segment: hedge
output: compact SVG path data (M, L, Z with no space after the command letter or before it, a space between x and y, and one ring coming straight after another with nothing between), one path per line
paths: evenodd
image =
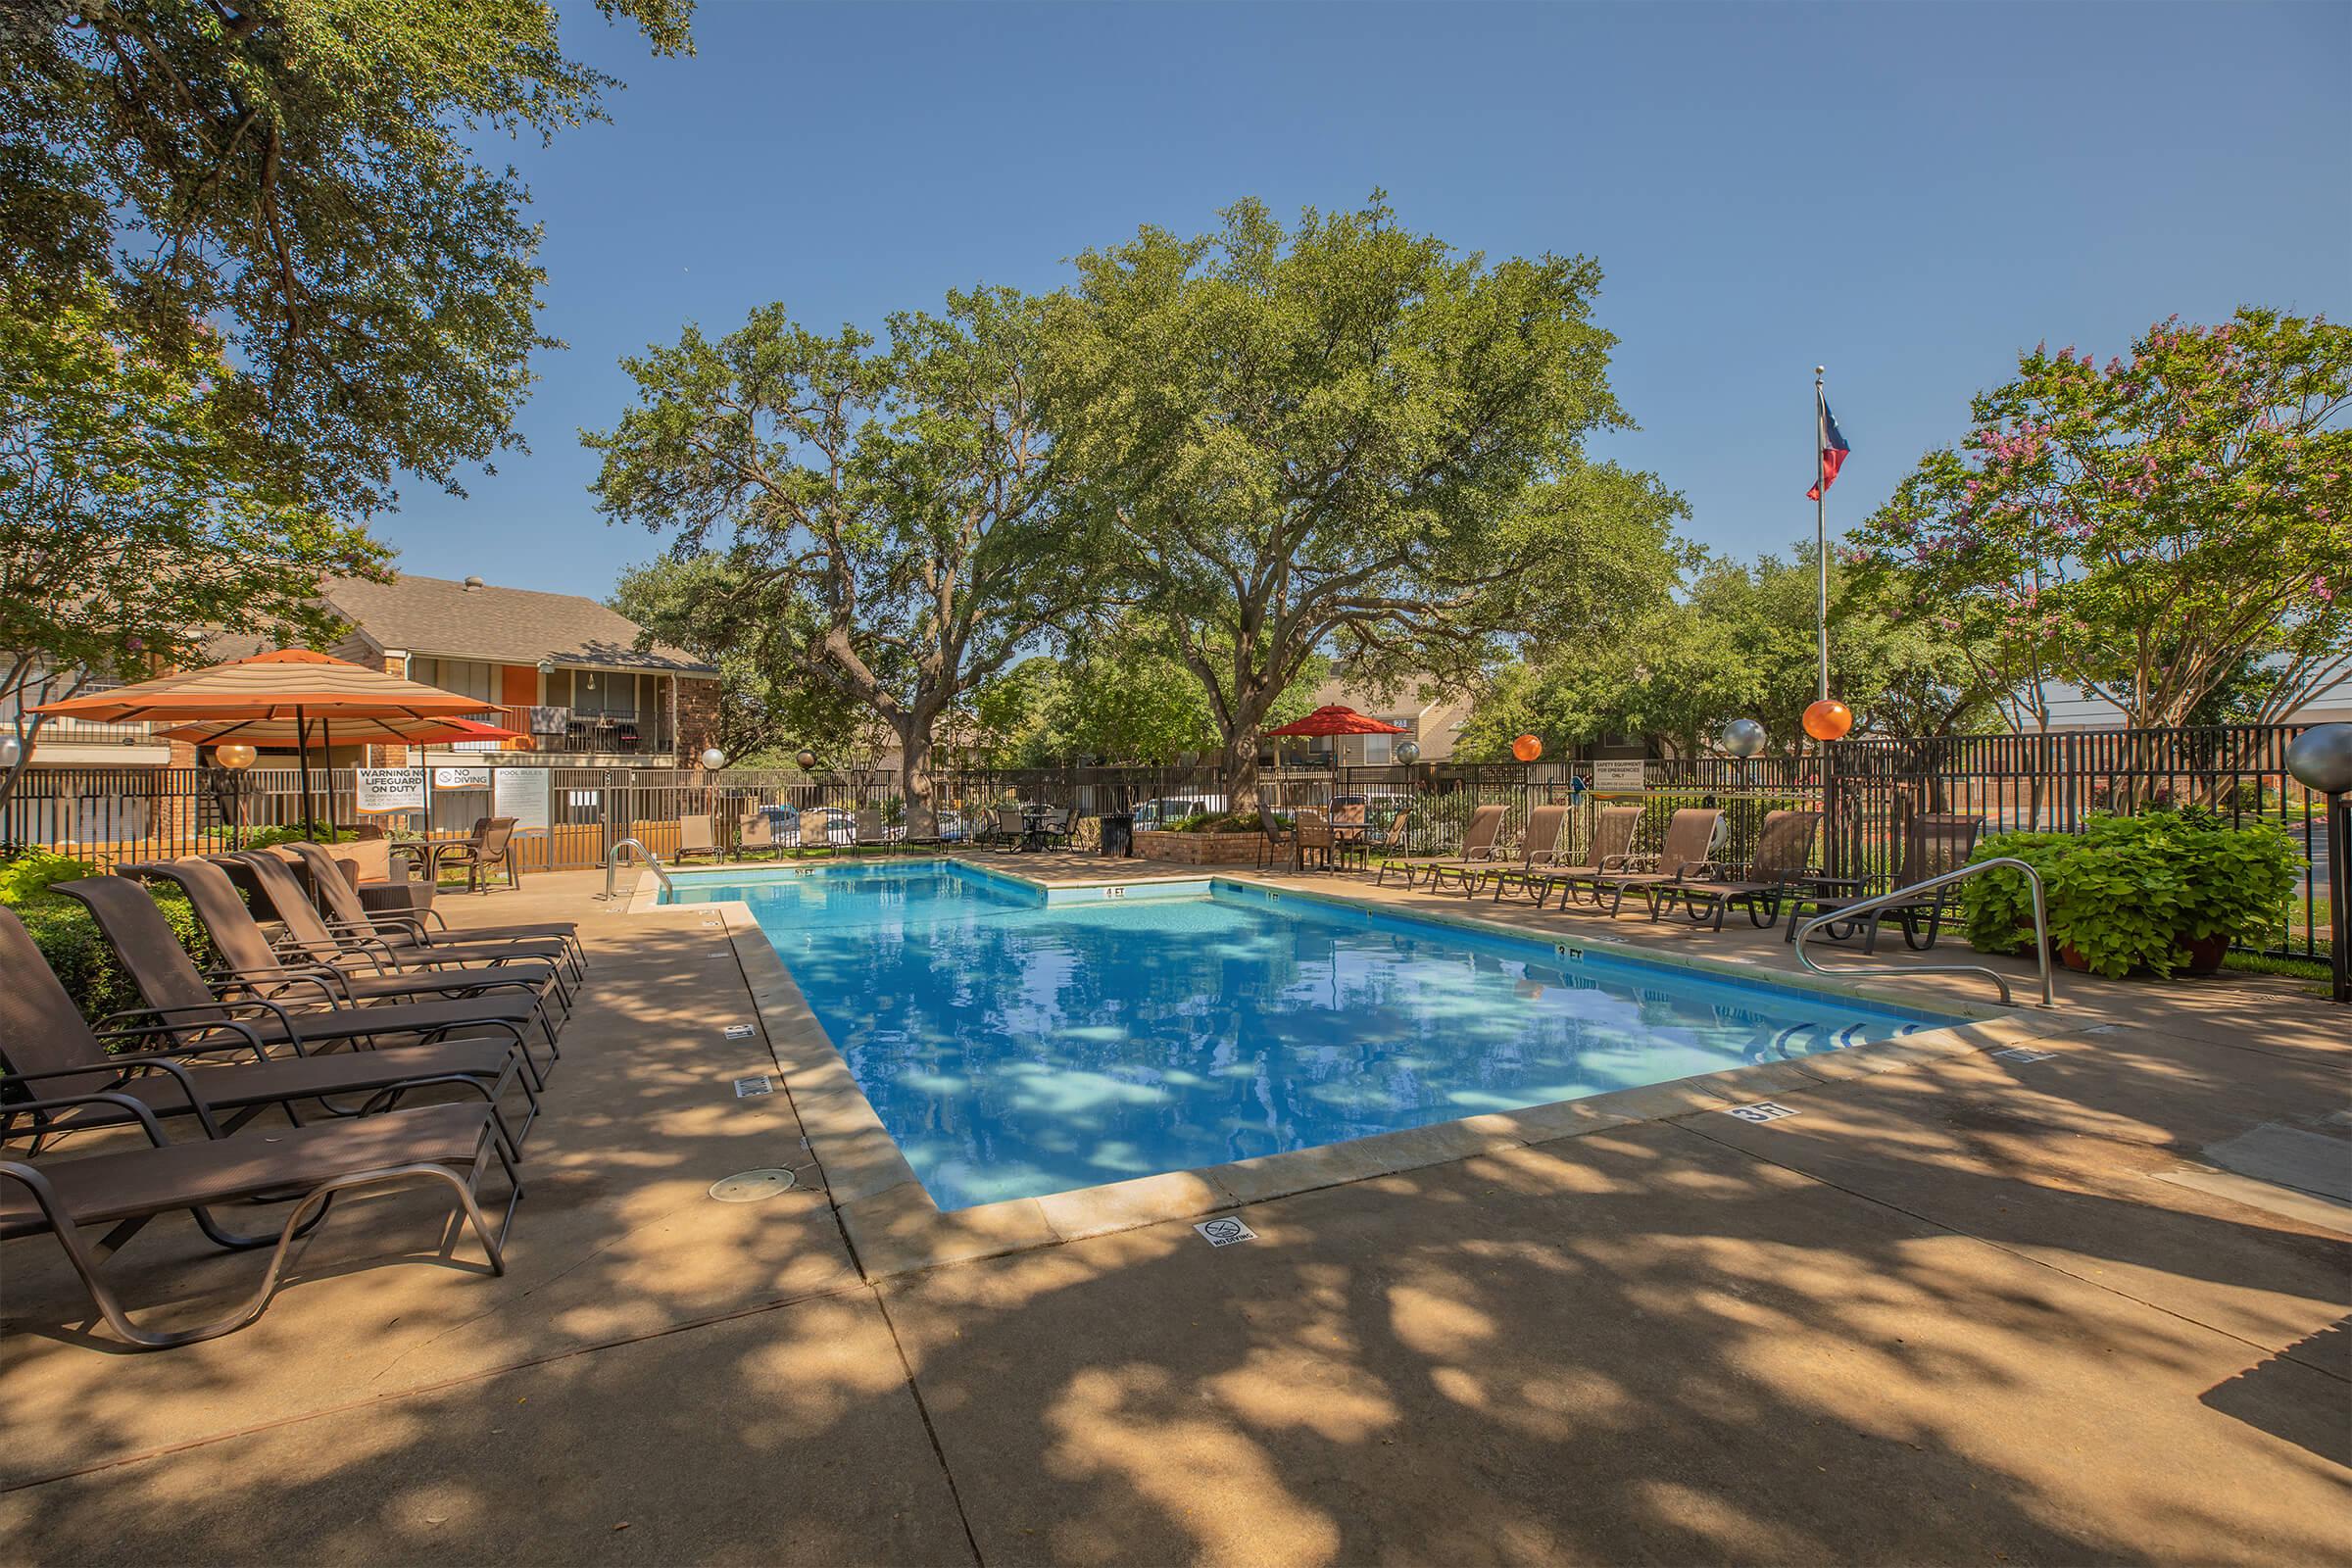
M120 966L84 905L48 889L57 882L103 874L101 868L42 850L17 855L0 863L0 901L19 914L38 949L84 1015L94 1021L114 1012L143 1005L144 1001L128 973ZM216 949L191 905L177 889L151 889L179 942L201 968L217 962Z

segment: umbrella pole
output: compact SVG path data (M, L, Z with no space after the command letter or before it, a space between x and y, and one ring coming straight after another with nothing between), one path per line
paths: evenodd
M331 720L321 717L322 749L325 765L324 796L326 819L331 838L333 831L333 800Z
M316 837L312 816L313 805L307 744L307 718L304 709L297 706L297 746L305 839Z

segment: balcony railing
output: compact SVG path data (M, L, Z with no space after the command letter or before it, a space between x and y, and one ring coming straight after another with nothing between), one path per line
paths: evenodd
M486 705L478 718L521 733L514 741L457 742L453 750L518 751L571 755L651 756L668 754L673 745L666 713L593 713L572 710L522 705Z
M64 716L53 716L43 722L34 738L33 746L166 746L148 723L110 723ZM6 715L0 715L0 726L10 722Z

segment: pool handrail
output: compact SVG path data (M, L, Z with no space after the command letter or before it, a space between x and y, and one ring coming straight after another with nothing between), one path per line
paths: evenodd
M674 886L659 858L639 840L632 837L615 844L608 857L606 867L607 877L603 900L610 901L614 895L613 891L616 870L622 859L622 851L634 850L642 862L650 868L664 892L674 892Z
M1829 977L1876 974L1964 973L1982 975L1994 981L2004 1004L2014 1004L2008 979L1990 967L1973 964L1885 964L1830 970L1815 962L1806 950L1806 940L1816 929L1884 907L1917 902L1917 896L1995 867L2020 869L2027 876L2033 894L2034 943L2041 993L2040 1007L2057 1007L2051 967L2043 879L2037 869L2021 858L1998 857L1969 864L1809 918L1797 928L1792 941L1800 963L1810 971Z

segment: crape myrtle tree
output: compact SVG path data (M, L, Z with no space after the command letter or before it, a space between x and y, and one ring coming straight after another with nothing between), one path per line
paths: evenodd
M322 575L383 575L386 551L356 525L337 522L271 482L272 465L251 462L254 433L220 395L221 376L202 373L200 354L151 355L102 285L92 279L77 294L0 275L0 707L24 749L17 766L0 775L0 802L15 789L46 718L26 709L74 695L100 681L143 679L161 664L191 662L220 625L273 633L280 641L324 641L338 625L315 598Z
M517 443L511 422L527 391L540 271L525 191L511 170L484 167L469 145L481 133L540 135L594 117L611 79L563 54L551 0L503 0L490 15L464 0L163 0L134 5L21 0L0 9L0 269L75 297L92 284L112 299L116 329L149 362L196 365L222 413L249 427L243 472L270 462L269 484L295 500L352 515L389 506L403 470L454 488L459 469ZM659 54L686 49L690 0L598 0L604 14L633 18Z
M2271 720L2352 681L2352 329L2250 307L2213 327L2161 322L2104 367L2071 348L2023 355L2018 379L1975 399L1972 429L1957 450L1933 451L1856 536L1856 556L1995 676L2032 691L2011 703L2014 717L2037 716L2041 679L2063 680L2115 704L2135 727L2187 723L2217 689L2258 671L2252 716Z
M625 362L641 398L611 433L583 435L605 458L595 489L605 513L672 535L675 557L718 559L712 612L756 635L763 662L868 709L890 727L901 749L911 832L927 835L935 819L932 762L936 724L969 692L1101 601L1077 564L1084 555L1049 470L1033 389L1042 315L1037 302L1006 288L950 294L942 314L894 314L884 343L852 326L827 336L793 322L779 304L755 311L744 327L714 342L691 326L676 344Z
M1494 265L1399 227L1378 192L1362 210L1326 215L1309 209L1289 231L1254 200L1226 209L1219 231L1190 240L1148 227L1129 243L1079 257L1075 286L1056 301L1048 405L1061 464L1089 514L1116 538L1112 561L1205 694L1233 805L1254 802L1258 738L1273 704L1311 659L1326 656L1372 685L1421 676L1460 684L1496 655L1499 638L1590 635L1659 598L1673 579L1667 528L1682 505L1651 478L1584 459L1587 433L1628 425L1605 381L1612 337L1590 319L1600 270L1587 258L1508 259Z

